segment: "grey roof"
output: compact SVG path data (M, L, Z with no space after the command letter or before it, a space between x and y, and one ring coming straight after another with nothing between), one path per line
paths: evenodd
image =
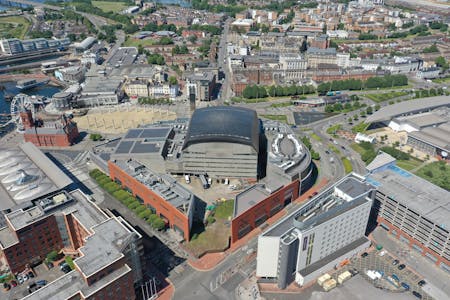
M63 172L46 156L33 144L28 142L24 144L20 145L18 149L0 149L0 210L5 210L30 201L59 190L71 184L72 180Z
M409 208L439 226L447 230L450 230L450 192L443 189L433 184L394 165L383 169L368 176L368 182L374 185L382 192L386 195Z
M151 128L146 128L130 129L125 135L118 143L114 151L113 156L115 157L124 156L130 157L136 154L148 154L155 153L160 154L165 145L167 140L173 131L172 127L155 127Z
M449 126L445 124L437 127L429 127L425 128L420 131L412 132L408 133L408 135L414 138L422 141L435 147L445 151L450 152L450 130Z
M194 144L203 143L216 142L237 143L252 146L257 152L259 149L259 132L260 134L259 122L255 111L247 108L231 107L210 107L198 109L195 111L191 119L183 148L184 149Z
M436 97L422 98L398 103L381 108L380 110L371 115L367 117L366 122L369 123L385 121L388 121L395 117L399 116L428 111L439 107L446 106L450 106L450 96L438 96Z
M233 218L238 216L250 208L254 206L265 199L270 195L270 192L266 190L263 184L258 184L252 186L245 190L235 196L235 200Z
M382 151L380 151L373 161L368 165L367 164L366 169L370 172L374 171L375 170L388 164L392 163L396 161L396 159L390 155Z

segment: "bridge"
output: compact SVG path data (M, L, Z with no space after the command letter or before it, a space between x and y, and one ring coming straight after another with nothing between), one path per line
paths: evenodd
M37 2L26 0L0 0L0 5L15 7L26 8L31 6L34 7L40 7L56 11L61 11L68 8L67 7L63 7ZM97 29L101 29L101 26L109 24L113 21L103 17L83 12L79 12L74 9L75 12L88 19Z

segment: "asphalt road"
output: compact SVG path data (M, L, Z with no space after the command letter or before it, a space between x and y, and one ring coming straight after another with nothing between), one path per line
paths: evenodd
M225 76L219 96L216 102L218 105L222 105L226 101L230 99L232 93L231 88L231 74L229 66L227 60L228 55L227 54L227 39L229 31L229 27L233 19L229 18L225 22L224 27L223 25L223 30L219 44L218 59L218 64L219 68L223 71Z

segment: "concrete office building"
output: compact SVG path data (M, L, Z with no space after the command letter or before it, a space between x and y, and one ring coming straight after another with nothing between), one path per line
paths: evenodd
M209 108L196 109L190 121L182 150L182 162L184 174L206 174L210 177L226 177L257 178L260 173L259 163L260 143L260 137L261 127L255 111L249 109L234 107L213 107Z
M55 50L59 49L64 48L70 45L70 41L68 38L57 40L48 40L41 38L37 39L25 40L21 40L14 38L12 39L4 39L0 40L0 48L3 53L7 55L15 55L24 53L31 54L34 52L45 50Z
M388 154L383 154L383 161L379 162L378 157L367 167L370 172L367 178L368 182L377 188L373 208L379 226L387 230L394 236L405 243L444 270L450 273L450 201L450 192L443 189L396 166L394 158L389 159Z
M365 182L363 177L353 173L348 175L301 207L279 221L258 237L257 263L256 276L270 282L277 283L279 288L284 289L293 281L302 286L347 259L370 246L370 241L365 237L365 233L370 213L372 203L371 194L373 187Z

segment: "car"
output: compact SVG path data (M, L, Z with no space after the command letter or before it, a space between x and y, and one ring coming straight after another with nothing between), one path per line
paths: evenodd
M5 291L9 291L11 288L11 286L7 283L3 283L3 288Z
M47 282L46 280L38 280L40 281L36 281L36 284L39 286L44 286L48 283Z
M47 262L46 265L48 269L52 269L54 266L55 265L51 262Z
M61 262L58 264L61 270L65 267L69 265L64 261L62 262Z
M34 278L35 276L33 272L31 271L29 272L27 273L29 274L27 274L29 278Z
M327 149L325 152L326 154L330 154L330 153Z
M392 262L392 266L393 264L394 266L399 264L399 261L400 260L396 259Z
M425 285L426 283L426 281L424 280L420 280L418 283L419 286L421 287Z
M12 280L10 283L12 287L15 287L19 284L14 280Z
M422 295L419 293L415 291L412 292L412 293L416 298L421 299L422 299Z
M61 270L65 273L70 273L68 272L72 271L70 267L67 265L68 266L64 266Z
M364 258L368 256L368 254L369 253L365 252L360 256Z
M340 147L344 150L347 149L343 146Z
M401 285L407 292L410 288L410 287L407 283L403 282L402 281Z
M24 282L24 280L22 276L18 276L17 279L19 283L19 284L23 284Z
M404 264L400 264L398 267L399 270L403 270L406 266Z

